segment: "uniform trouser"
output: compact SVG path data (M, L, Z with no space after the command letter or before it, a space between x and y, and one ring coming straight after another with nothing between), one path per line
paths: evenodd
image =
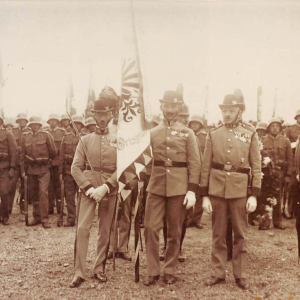
M13 202L15 197L16 192L17 184L19 178L21 179L21 183L20 192L21 196L20 199L22 200L24 197L24 180L21 176L21 172L19 166L15 171L15 173L13 177L10 182L9 202L9 211L12 211L13 206ZM21 201L20 202L21 204Z
M296 227L298 239L298 256L300 259L300 201L297 201L295 204L296 220Z
M33 215L34 219L43 223L48 221L48 190L50 179L50 172L48 171L49 172L43 174L37 175L32 175L28 174L28 188L31 192L29 193L32 198L33 208Z
M86 267L86 259L87 255L90 232L91 227L92 227L95 214L96 202L83 194L81 199L78 220L77 237L75 247L76 247L75 268L75 275L85 279ZM104 265L106 257L107 248L109 247L109 239L112 221L114 214L116 202L116 195L110 195L108 202L108 206L104 207L99 205L98 210L98 231L97 250L97 254L94 265L93 272L96 273L100 271L104 271Z
M124 202L124 208L122 216L118 223L117 238L118 244L117 242L117 247L116 252L123 253L128 251L128 245L130 233L131 225L131 204L133 199L136 194L133 190ZM114 229L114 224L112 227L110 243L109 251L113 252L113 248L115 240Z
M0 169L0 192L1 202L1 206L0 210L2 217L3 220L8 220L9 218L9 198L10 182L8 174L9 170L8 168L3 168L5 169Z
M235 278L246 278L247 247L247 229L248 223L246 209L246 198L227 199L211 196L211 200L213 212L212 219L213 240L212 243L212 264L214 276L220 278L225 279L225 274L227 258L226 231L227 233L228 214L230 214L234 236L233 253L232 261L233 265L233 274Z
M48 197L49 201L49 212L53 212L54 208L54 200L56 204L57 213L60 213L61 188L59 178L59 167L57 166L51 166L50 173L49 195Z
M65 180L64 178L65 187L64 189L66 202L67 206L68 215L67 220L70 223L75 223L76 215L76 211L75 198L76 192L78 188L76 183L71 174L65 174Z
M164 263L164 274L174 274L180 250L180 243L183 221L184 221L186 208L183 204L183 202L185 195L181 195L170 197L161 196L149 193L148 194L146 207L145 224L145 239L147 259L148 276L155 276L160 275L159 248L159 233L163 226L163 219L166 215L167 227L167 242Z
M282 193L278 193L280 194L276 197L277 203L274 207L273 205L272 220L273 218L273 226L282 226L282 212L281 208L282 204Z
M293 214L293 212L296 212L296 208L295 203L299 202L300 198L300 190L299 183L296 178L296 174L297 173L293 172L291 178L291 182L288 189L288 210L290 214Z

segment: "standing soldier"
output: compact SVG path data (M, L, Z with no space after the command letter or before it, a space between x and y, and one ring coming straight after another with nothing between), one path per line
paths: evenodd
M61 200L61 188L59 178L59 152L61 145L62 139L66 131L65 129L58 127L60 120L58 114L50 114L47 123L51 126L47 130L51 135L53 137L56 148L58 152L56 157L51 161L50 173L49 194L48 196L49 200L49 214L53 214L54 210L54 203L55 201L57 213L60 214Z
M30 126L31 131L24 133L22 138L20 160L21 173L23 178L28 174L28 186L30 186L33 205L33 214L34 220L28 226L34 226L41 223L45 229L50 228L48 220L48 188L50 180L49 161L56 157L57 150L52 137L48 132L41 130L42 126L41 118L38 116L32 116L29 120L28 128Z
M176 91L166 91L162 100L160 100L164 117L164 121L150 131L151 140L151 144L153 152L153 168L149 184L147 189L148 195L146 206L145 225L145 237L147 258L148 276L148 280L144 283L147 285L153 285L158 281L160 274L159 251L159 233L163 226L163 219L166 215L167 227L167 244L165 253L164 268L164 279L165 283L170 284L175 283L177 279L174 275L180 249L180 241L185 212L195 204L196 199L195 194L198 190L201 164L197 142L193 131L176 121L177 115L182 102L178 100Z
M253 212L256 208L257 203L256 198L260 193L261 183L261 166L258 137L252 126L241 122L242 118L242 114L245 108L243 97L236 97L232 94L225 96L223 103L220 107L222 111L224 123L210 132L207 136L201 176L200 189L200 193L203 197L203 205L204 211L212 215L213 242L212 249L212 258L213 276L205 283L208 287L225 281L227 256L226 235L228 219L228 213L230 214L233 227L234 237L233 256L232 260L234 277L238 286L243 289L248 289L246 278L247 238L248 212ZM247 200L247 193L250 168L252 173L252 184L250 196Z
M66 130L66 132L71 132L70 122L69 118L67 114L62 114L60 121L60 127Z
M193 115L190 120L189 123L189 128L191 128L194 132L198 140L199 148L199 149L201 153L201 157L203 157L205 148L206 135L207 135L206 131L204 129L204 120L201 116L197 115ZM195 205L193 214L191 215L191 219L188 220L188 224L193 225L197 228L202 230L203 226L200 221L203 213L202 202L202 197L197 193L196 203Z
M256 131L258 135L259 139L259 140L267 134L267 123L263 122L258 122L256 126Z
M300 201L299 199L293 204L295 205L296 217L296 226L298 241L298 262L300 259ZM296 176L297 181L299 186L300 182L300 144L298 143L296 148L295 155ZM299 274L300 276L300 273Z
M87 129L89 133L93 133L95 131L96 127L96 123L93 117L88 117L85 121L85 126Z
M17 145L17 158L16 169L15 174L11 182L10 195L10 205L9 209L11 213L12 211L13 203L15 196L17 183L19 178L20 178L21 183L20 190L20 206L21 212L22 212L24 208L23 207L24 201L23 203L24 195L24 180L21 175L21 172L19 159L21 148L22 139L23 133L30 132L30 128L26 126L28 122L27 114L25 113L19 113L17 116L16 123L18 123L18 127L14 128L13 129L12 131L14 135Z
M90 229L93 223L97 202L98 204L98 228L97 255L93 269L94 277L100 282L106 282L107 278L105 271L106 256L109 244L110 231L115 209L117 190L117 141L116 136L112 135L107 127L113 116L112 112L115 107L115 103L117 96L112 88L105 87L100 94L99 100L95 101L93 112L97 127L94 133L82 137L82 141L77 146L73 163L71 167L71 173L80 189L84 192L80 204L75 246L75 275L70 285L71 288L76 288L84 281L86 270L86 259L88 247ZM87 164L88 159L92 165ZM88 158L85 153L90 157Z
M67 206L68 215L66 224L64 224L64 227L73 227L75 223L76 213L75 198L76 192L78 188L76 183L74 179L71 174L71 167L75 153L77 145L79 142L79 138L74 129L72 124L71 126L71 131L65 134L62 140L59 157L59 166L60 182L64 179L64 184L65 190L64 190ZM72 119L76 126L79 132L84 126L83 117L79 115L73 115ZM65 201L62 198L61 201Z
M263 192L267 192L264 198L271 198L272 195L276 198L277 202L273 209L273 224L274 228L285 229L282 224L281 203L284 183L289 185L293 169L293 155L291 145L289 139L281 135L282 125L280 118L272 118L269 122L267 129L268 134L261 139L263 146L263 152L264 162L266 157L269 157L269 163L268 161L269 168L264 168L264 181L269 181L268 188L264 188ZM278 183L277 187L274 187L274 183L277 181Z
M0 219L3 225L9 225L9 208L10 200L9 195L10 181L14 176L15 170L17 166L16 164L17 154L17 147L15 139L13 134L7 129L3 127L4 122L4 118L2 112L0 112L0 189L1 205L0 210L1 214Z

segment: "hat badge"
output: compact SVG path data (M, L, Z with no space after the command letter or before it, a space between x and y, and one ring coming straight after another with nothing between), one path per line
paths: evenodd
M178 99L176 98L174 98L174 102L177 103L178 101Z
M237 101L233 100L232 103L233 104L237 104Z

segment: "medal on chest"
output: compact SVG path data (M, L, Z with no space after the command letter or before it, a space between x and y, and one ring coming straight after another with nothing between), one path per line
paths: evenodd
M234 131L235 139L240 140L242 142L247 143L251 143L251 138L250 134L242 132L236 131Z
M177 129L171 128L171 135L173 136L184 137L188 137L189 135L187 130L183 129Z

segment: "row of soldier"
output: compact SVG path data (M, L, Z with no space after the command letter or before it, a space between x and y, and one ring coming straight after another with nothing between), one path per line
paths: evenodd
M270 217L268 207L273 207L273 224L275 228L283 229L281 217L281 202L284 186L292 199L296 199L299 194L299 186L294 166L291 144L288 138L298 138L300 123L300 113L295 116L297 123L282 133L282 119L272 119L267 125L257 124L258 139L254 127L242 121L242 113L245 108L243 97L234 95L227 95L221 107L224 123L207 134L204 130L203 121L199 116L194 116L189 120L188 108L177 99L176 92L168 91L161 100L161 109L164 117L163 122L156 122L157 127L151 130L151 144L154 156L152 167L145 170L145 182L149 182L147 200L145 204L145 230L148 270L149 277L145 284L152 285L159 279L159 258L165 260L164 281L170 284L175 282L174 269L177 261L185 258L180 255L186 227L193 225L201 229L202 206L208 214L220 210L220 218L213 220L213 235L218 236L213 247L213 263L214 275L207 285L214 285L224 280L224 231L231 223L233 231L241 230L236 238L236 250L233 256L234 273L239 287L247 288L245 277L245 247L244 236L247 230L242 216L237 216L235 209L229 205L230 214L224 212L222 207L225 201L230 200L245 204L246 211L250 214L252 222L259 219L260 229L268 229ZM7 130L2 129L3 139L8 147L1 152L4 171L1 176L8 178L5 183L29 176L30 195L34 208L32 225L42 224L45 228L49 228L48 213L53 211L53 203L55 198L58 214L60 209L60 181L65 180L65 194L68 211L68 221L65 226L75 226L75 195L78 185L83 194L83 200L80 208L76 241L75 276L70 287L78 287L85 279L85 262L88 240L87 232L91 225L96 204L100 202L99 208L105 215L99 214L99 235L96 260L94 270L95 277L101 282L108 280L104 268L106 259L111 257L111 252L106 253L114 205L116 192L116 137L109 132L108 123L112 121L112 111L116 105L110 103L111 96L116 95L114 91L104 89L95 104L94 113L94 135L85 135L83 144L78 146L79 138L67 119L50 116L48 121L50 128L43 131L40 117L18 118L19 128L13 130L18 149L14 145L13 135ZM2 212L2 222L5 226L9 222L5 206L7 202L3 186L7 189L10 184L5 184L1 186ZM161 225L161 219L164 229L165 246L160 258L158 254L158 234ZM126 236L124 245L119 247L120 257L131 260L127 253L128 239ZM214 144L214 136L219 143L223 132L234 136L226 139L226 146ZM81 116L73 116L74 125L82 132L84 125ZM128 231L130 203L128 204L124 231ZM86 149L94 158L91 165L87 162ZM203 175L199 186L202 156L204 156L202 171ZM264 188L260 191L261 169L264 174L262 184ZM96 179L88 172L92 169L96 171ZM219 154L228 148L225 157ZM244 185L250 196L247 201ZM108 195L108 204L104 204L105 195ZM216 251L222 246L222 256ZM258 198L258 209L254 212L256 205L256 198ZM235 158L229 153L238 151ZM222 186L224 179L228 187ZM235 188L242 185L240 192ZM14 188L10 192L13 199ZM222 228L222 236L218 231ZM234 184L231 189L229 182ZM157 212L157 206L162 208ZM263 159L260 159L259 150ZM180 208L180 203L185 205Z

